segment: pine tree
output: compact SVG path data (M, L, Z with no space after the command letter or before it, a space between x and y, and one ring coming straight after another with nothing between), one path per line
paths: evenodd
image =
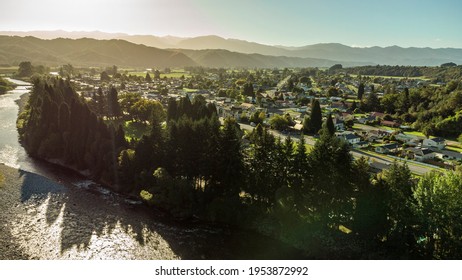
M117 117L121 115L121 111L120 106L118 100L118 93L115 87L111 87L109 92L107 96L108 116L115 117Z
M364 93L364 91L365 87L363 83L360 83L358 87L358 99L361 101L363 97Z
M314 205L319 215L321 223L325 226L332 224L338 224L351 215L352 205L351 201L353 176L351 167L352 157L347 143L330 134L326 128L322 128L320 138L316 143L309 156L310 165L312 170L311 187L312 185L311 195L316 198Z
M335 133L335 128L331 114L329 114L326 120L325 125L330 135L334 135Z
M311 133L317 134L318 132L322 127L322 112L320 106L320 104L318 100L316 100L312 103L312 107L310 117L310 125Z
M149 72L147 72L145 77L145 81L149 83L152 82L151 76L150 76Z

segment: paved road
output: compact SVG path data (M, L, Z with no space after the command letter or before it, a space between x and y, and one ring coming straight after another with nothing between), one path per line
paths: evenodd
M384 168L390 165L395 161L391 158L385 158L369 154L366 153L358 149L354 149L350 152L356 160L362 157L366 157L370 162L376 162L380 164ZM434 169L434 168L408 163L408 166L412 172L419 175L423 175L429 172ZM289 135L287 135L275 130L269 130L274 136L279 137L283 140ZM305 136L305 142L309 145L314 146L316 140L311 136ZM247 124L239 123L241 129L252 131L255 128ZM299 135L290 135L294 141L299 141L300 137Z

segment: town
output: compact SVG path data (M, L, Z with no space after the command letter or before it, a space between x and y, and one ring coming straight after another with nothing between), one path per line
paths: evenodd
M169 99L187 97L192 101L196 96L201 96L209 103L215 104L218 116L222 119L232 117L240 123L241 129L250 131L258 124L269 127L275 136L283 138L290 136L297 141L303 133L308 149L313 146L318 136L316 131L310 127L310 118L313 118L313 106L318 102L323 123L328 117L332 118L337 136L350 144L354 158L367 157L372 172L379 172L388 168L393 161L406 162L414 174L422 175L433 170L446 169L453 169L462 163L462 144L455 137L447 138L433 136L431 131L417 131L411 116L389 113L389 96L406 95L426 89L444 89L449 81L424 77L405 77L375 76L348 74L339 64L328 69L242 69L236 70L193 68L186 69L140 70L118 70L116 65L98 73L95 68L75 70L71 65L64 65L59 71L51 74L71 77L79 93L90 101L96 98L99 87L106 96L112 87L117 88L119 100L123 103L123 99L133 93L144 99L158 102L167 108ZM127 129L137 132L129 137L140 137L143 131L139 129ZM136 126L136 123L128 122L124 126ZM390 100L395 103L401 100Z

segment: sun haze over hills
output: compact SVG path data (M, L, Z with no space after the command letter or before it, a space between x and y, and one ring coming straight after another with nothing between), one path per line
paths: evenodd
M191 1L181 0L122 0L114 1L106 0L92 1L88 0L74 1L44 0L40 1L12 0L3 0L2 7L1 29L7 31L53 30L86 31L98 30L111 33L139 34L160 36L193 37L215 35L226 38L235 38L268 45L301 46L323 43L339 43L349 46L378 46L385 47L395 45L405 47L462 48L462 37L456 35L462 22L459 12L462 8L462 2L454 0L420 0L358 1L312 0L300 1L296 0L274 1L256 0L252 1L238 0L232 1L198 0Z
M194 66L217 67L257 67L261 68L282 67L329 67L340 62L345 66L372 65L377 64L400 65L434 66L451 61L458 64L462 64L462 49L401 48L396 46L384 48L380 47L364 48L351 47L336 43L311 45L300 47L291 47L271 46L235 39L227 39L217 36L204 36L189 38L171 37L163 37L148 35L137 35L115 34L99 32L70 32L58 31L52 32L37 31L33 32L0 32L0 34L28 36L24 37L0 36L0 64L15 65L24 60L28 60L41 64L55 66L70 63L82 66L98 66L117 65L131 67L173 67ZM29 37L33 34L44 39ZM79 39L63 39L65 38L81 38Z

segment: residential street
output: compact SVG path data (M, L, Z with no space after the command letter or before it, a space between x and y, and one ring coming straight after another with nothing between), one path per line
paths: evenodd
M351 153L355 159L359 159L361 157L365 157L371 162L378 163L378 166L383 167L388 166L393 163L394 159L391 158L384 155L380 156L372 155L364 152L358 149L352 149ZM436 168L428 167L420 164L416 164L409 161L408 166L412 173L419 175L423 175L431 171ZM268 131L274 135L274 136L279 137L283 140L289 135L287 135L272 129ZM305 136L305 142L309 145L314 146L316 140L311 136ZM255 128L247 124L239 123L240 127L245 130L251 131ZM290 135L294 141L299 141L300 137L297 135Z

